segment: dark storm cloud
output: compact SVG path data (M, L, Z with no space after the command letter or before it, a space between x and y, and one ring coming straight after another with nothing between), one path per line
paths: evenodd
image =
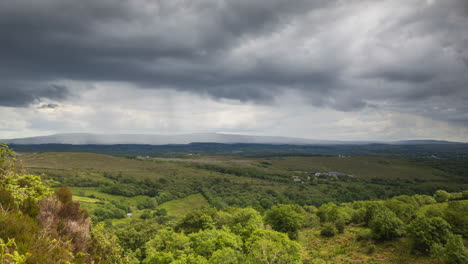
M41 84L28 83L18 82L0 82L0 106L19 107L25 107L32 103L38 103L42 98L46 98L56 100L62 100L67 98L72 95L67 87L59 85L53 85L41 86Z
M0 4L0 105L24 106L45 98L61 101L71 94L71 88L52 86L62 80L83 82L104 81L128 82L145 89L169 88L215 97L267 103L283 92L292 90L303 94L306 101L317 106L334 108L343 111L355 111L371 105L378 107L380 101L389 101L407 111L449 120L448 115L427 108L427 100L440 107L449 104L456 110L452 114L456 120L466 120L462 112L467 101L467 93L468 5L466 0L426 1L421 0L401 1L384 1L234 0L230 1L206 0L195 1L183 0L160 1L128 0L2 0ZM363 17L368 8L376 8L388 13L386 4L392 5L391 14L380 21L369 21L344 30L348 24ZM360 28L375 24L363 33Z
M0 47L0 74L5 75L4 81L14 82L20 80L49 82L54 80L67 79L89 81L97 80L124 81L136 83L144 87L168 87L184 90L193 90L215 96L237 99L263 99L270 96L264 86L277 86L292 79L304 83L300 78L310 79L308 72L300 76L290 76L268 69L238 76L226 74L232 65L223 65L222 58L233 47L250 38L268 35L285 26L297 16L313 9L325 6L327 1L315 1L297 0L288 2L276 0L238 1L131 1L106 0L102 1L86 0L82 1L44 0L7 0L0 3L0 33L2 40ZM21 105L41 96L46 92L36 88L7 87L0 90L9 105L16 104L10 99L13 94L18 94ZM15 93L8 89L19 89ZM235 91L228 90L236 86Z

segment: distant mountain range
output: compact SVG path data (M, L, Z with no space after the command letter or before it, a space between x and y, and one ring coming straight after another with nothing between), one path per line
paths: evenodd
M340 141L318 140L288 137L264 136L241 135L216 133L196 133L190 134L168 135L131 134L103 134L81 133L67 133L63 134L56 134L48 136L44 136L21 138L0 140L0 141L11 144L22 144L26 145L41 144L67 144L80 145L93 144L102 145L125 144L137 144L160 145L173 144L206 143L224 143L228 144L239 143L270 144L314 145L316 144L323 145L348 144L366 144L375 142Z
M259 136L231 134L213 133L199 133L172 135L127 134L103 134L81 133L64 133L44 136L10 139L0 140L2 142L13 144L25 145L48 144L61 144L84 145L92 144L99 145L132 144L162 145L173 144L208 143L220 143L231 144L238 143L261 144L280 144L303 145L361 145L379 143L409 145L424 144L450 144L459 142L455 142L432 140L409 140L390 142L366 141L344 141L316 140L300 138L272 136Z

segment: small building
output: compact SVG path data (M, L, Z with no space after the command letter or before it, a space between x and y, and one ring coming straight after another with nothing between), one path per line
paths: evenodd
M301 179L299 178L294 178L293 181L296 182L301 182Z
M345 176L345 173L337 172L328 172L328 175L333 176Z
M132 213L127 213L127 218L132 218L133 217Z

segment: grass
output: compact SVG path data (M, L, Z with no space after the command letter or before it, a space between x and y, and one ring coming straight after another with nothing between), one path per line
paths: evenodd
M360 227L346 227L344 234L338 234L330 238L325 238L320 235L320 228L303 230L300 232L299 241L303 249L302 255L303 257L303 263L307 264L318 263L380 263L384 264L397 263L435 263L433 259L423 256L417 256L410 254L410 241L406 238L401 238L397 240L383 243L375 243L372 241L358 241L356 237L358 233L366 230L368 228Z
M159 206L160 209L166 209L169 216L173 216L177 218L183 217L187 212L192 210L210 207L210 205L206 199L200 194L194 194L181 199L171 201L164 203Z
M73 200L86 203L96 203L101 202L100 200L92 198L86 197L77 196L73 196Z

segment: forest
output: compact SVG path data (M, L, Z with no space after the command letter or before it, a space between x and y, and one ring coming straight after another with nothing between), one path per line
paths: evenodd
M205 156L184 158L124 157L85 153L16 153L5 144L0 149L0 263L270 263L467 263L468 213L468 191L466 187L466 169L456 163L426 160L419 161L381 157L286 156L248 157ZM313 176L315 171L340 171L344 174L336 178Z

